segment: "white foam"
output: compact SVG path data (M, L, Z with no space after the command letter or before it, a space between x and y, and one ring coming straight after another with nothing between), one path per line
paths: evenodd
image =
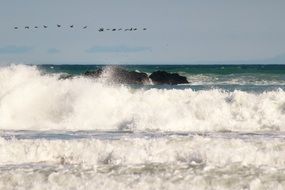
M2 172L0 170L0 189L10 190L21 190L25 189L30 190L59 190L63 189L92 190L96 189L100 190L111 189L109 190L125 189L146 190L153 189L161 189L170 190L175 189L179 190L192 189L204 190L213 189L217 189L221 190L232 189L236 190L243 189L264 190L271 189L282 190L285 186L283 171L272 168L266 168L268 171L261 168L228 167L217 169L201 170L193 168L174 168L170 166L163 167L159 166L149 166L125 167L103 167L95 169L85 169L79 166L71 167L70 166L50 167L49 166L40 168L28 169L19 168ZM154 167L152 170L150 167Z
M52 129L63 130L116 130L120 129L141 130L184 131L221 131L225 130L238 131L265 131L269 130L278 131L285 131L285 94L283 90L272 91L256 94L241 91L227 92L219 90L212 90L194 91L190 89L181 90L175 89L135 89L122 85L111 86L100 81L79 77L69 80L58 80L58 76L52 75L43 75L36 67L20 65L13 65L0 69L0 129L10 129L48 130Z
M123 189L136 189L140 190L157 189L163 189L168 190L175 189L179 190L190 189L219 189L223 190L230 189L256 189L260 190L273 189L282 190L285 186L284 178L282 172L273 168L268 168L269 172L259 168L229 167L222 169L200 170L188 168L159 167L151 170L148 166L142 167L120 168L122 167L103 167L99 169L84 169L79 166L71 167L68 166L52 167L47 166L40 169L24 169L20 168L4 172L0 172L0 188L7 190L21 190L25 189L30 190L57 190L66 189L91 190L95 189L102 190L108 189L112 190Z
M174 138L154 138L150 139L138 138L126 138L119 140L101 140L97 139L65 140L45 140L41 139L19 140L14 139L10 140L0 139L0 164L40 163L41 162L58 164L62 162L71 164L92 165L110 164L117 165L132 165L152 163L171 164L201 165L209 167L223 167L237 163L243 166L252 166L259 167L264 165L274 167L285 168L285 144L284 140L273 139L264 141L263 139L257 140L225 139L216 139L200 137L178 137Z
M271 78L268 78L268 75L253 76L255 75L253 73L252 75L244 74L245 75L239 74L220 75L210 74L197 74L181 73L182 76L186 76L188 81L192 85L255 85L259 86L274 85L285 85L284 79L283 81L280 77L281 76L275 76Z
M162 189L185 189L189 188L198 189L241 189L246 186L252 189L273 189L284 188L285 184L284 176L285 166L285 142L281 140L254 140L246 141L238 139L215 139L199 137L190 138L186 137L174 138L142 139L142 138L114 140L83 139L79 140L18 140L14 139L10 140L0 139L0 189L95 189Z

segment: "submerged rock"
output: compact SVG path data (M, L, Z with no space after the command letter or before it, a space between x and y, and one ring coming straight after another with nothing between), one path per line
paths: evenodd
M157 72L153 72L149 77L153 82L155 84L168 84L172 85L181 84L185 84L190 83L187 80L187 78L176 73L170 73L163 71L155 71Z

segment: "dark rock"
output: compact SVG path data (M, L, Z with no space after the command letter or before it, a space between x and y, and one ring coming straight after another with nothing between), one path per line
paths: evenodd
M128 71L119 67L109 67L105 69L99 69L95 71L88 71L83 74L86 76L97 78L102 76L106 77L108 81L115 82L115 83L132 84L144 84L149 82L149 79L146 73L142 73L134 71Z
M95 71L86 71L84 74L84 76L92 77L97 78L101 76L103 72L103 69L101 68L99 69L98 69Z
M118 67L112 67L110 71L111 76L110 77L114 82L130 84L144 84L150 81L146 73L142 73L134 71L128 71Z
M169 85L183 84L190 83L187 80L187 78L176 73L170 73L163 71L158 71L154 72L148 77L152 80L154 84L171 84Z
M58 79L61 80L72 79L74 76L70 74L61 74Z

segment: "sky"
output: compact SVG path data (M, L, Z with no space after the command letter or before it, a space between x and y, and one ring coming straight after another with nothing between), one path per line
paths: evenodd
M285 63L285 26L284 22L285 14L285 0L279 0L151 0L0 0L0 64L15 63L40 64L178 64L205 63L229 63L239 61L255 62L264 61L271 63ZM139 31L110 31L98 32L100 27L107 28L126 28L137 27ZM24 26L39 26L38 29L24 29ZM61 24L62 28L57 28L56 24ZM48 25L47 29L43 29L42 25ZM87 24L87 29L81 29ZM16 25L19 29L13 30ZM75 28L69 28L72 24ZM148 28L144 32L143 28Z

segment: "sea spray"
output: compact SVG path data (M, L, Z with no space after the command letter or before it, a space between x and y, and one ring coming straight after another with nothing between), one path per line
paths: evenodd
M266 131L270 130L277 131L285 131L285 93L282 89L258 93L246 92L237 90L230 92L220 89L213 89L196 91L190 88L184 89L158 89L154 88L148 89L140 88L136 89L125 85L114 85L101 81L79 76L69 80L59 80L57 75L44 74L35 67L29 66L13 66L0 68L0 128L7 130L86 130L126 130L141 131L145 130L172 131Z

